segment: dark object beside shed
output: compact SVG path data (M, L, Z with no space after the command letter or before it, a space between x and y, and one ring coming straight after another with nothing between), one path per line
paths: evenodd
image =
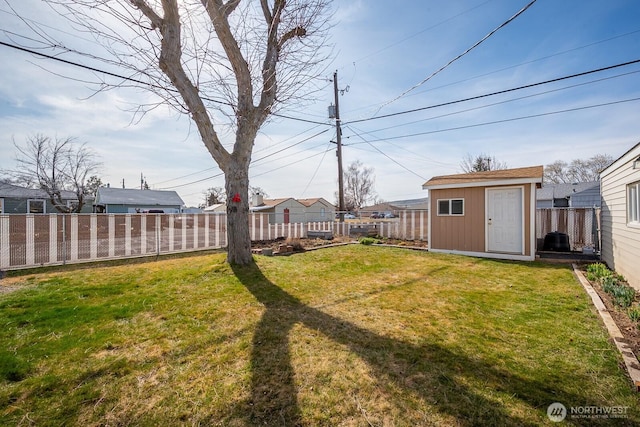
M547 251L570 252L571 250L568 234L555 231L546 234L544 241L543 250Z

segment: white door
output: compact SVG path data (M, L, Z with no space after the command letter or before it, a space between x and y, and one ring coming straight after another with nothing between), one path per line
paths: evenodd
M523 192L523 188L506 188L502 189L487 189L487 251L492 252L523 253L523 219L524 215Z

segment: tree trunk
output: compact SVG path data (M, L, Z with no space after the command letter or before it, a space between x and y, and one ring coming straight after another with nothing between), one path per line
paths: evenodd
M227 220L228 252L227 261L231 264L247 265L253 262L251 251L251 242L249 230L248 169L248 159L240 160L234 155L232 155L230 164L225 174L225 187L227 194Z

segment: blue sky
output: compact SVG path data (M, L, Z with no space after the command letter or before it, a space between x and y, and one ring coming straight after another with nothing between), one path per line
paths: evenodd
M431 176L458 173L464 155L486 153L513 167L549 164L554 161L590 157L601 152L617 158L640 139L640 63L513 92L437 108L426 107L558 78L640 59L640 2L633 0L539 0L523 14L427 82L400 96L450 61L528 4L530 0L408 0L400 2L369 0L336 0L331 40L335 49L320 92L302 108L298 104L281 113L323 125L275 117L265 125L257 139L250 174L251 185L261 187L272 197L323 197L333 202L338 180L332 121L327 118L327 107L333 100L332 72L337 71L340 89L346 89L339 99L343 124L344 166L356 160L375 170L377 196L385 200L420 198L427 194L420 186ZM96 74L0 46L0 168L12 168L15 155L12 139L21 142L35 133L61 137L74 136L96 150L103 164L100 173L104 182L136 188L143 173L152 189L176 189L188 205L201 204L205 188L225 185L221 174L188 118L162 107L137 121L130 110L150 97L143 91L126 87L96 94L86 81L95 81ZM80 49L95 49L95 45L37 0L0 0L0 41L38 47L38 43L17 35L40 39L33 31L33 21ZM9 4L28 20L20 21L12 14Z

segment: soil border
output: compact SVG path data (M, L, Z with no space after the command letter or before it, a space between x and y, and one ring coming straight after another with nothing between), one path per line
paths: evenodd
M572 264L574 274L582 285L587 293L591 298L596 309L600 315L606 328L611 338L620 352L627 372L635 388L635 392L640 392L640 364L631 347L607 308L597 292L586 278L584 274L577 264Z

